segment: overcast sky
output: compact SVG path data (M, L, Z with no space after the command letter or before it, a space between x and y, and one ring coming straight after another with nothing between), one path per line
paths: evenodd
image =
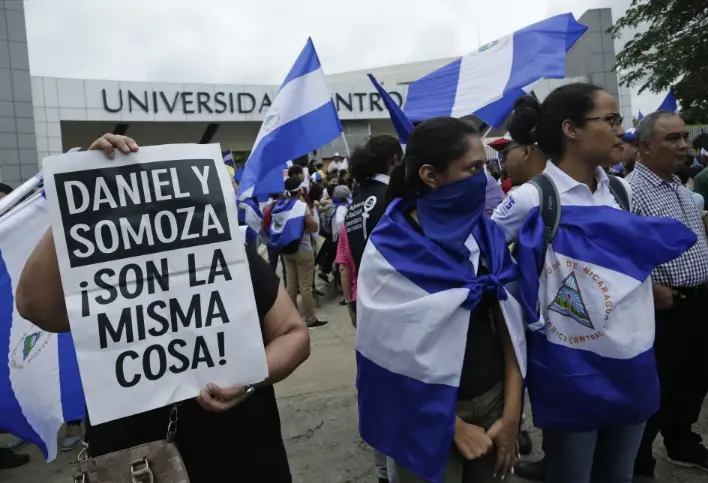
M32 75L94 79L252 84L280 84L309 35L313 38L326 74L465 54L477 49L479 41L483 44L551 15L571 11L578 17L587 9L612 5L614 19L619 18L632 0L442 0L438 3L426 0L24 0ZM633 109L651 113L659 104L664 94L633 96Z

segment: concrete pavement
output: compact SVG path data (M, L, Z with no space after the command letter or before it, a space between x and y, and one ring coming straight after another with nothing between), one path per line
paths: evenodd
M310 359L289 378L276 386L285 441L295 483L351 483L376 482L371 452L358 436L357 425L354 348L355 336L345 307L337 306L336 299L319 309L319 317L330 321L330 326L311 331L312 349ZM23 450L32 455L32 463L14 470L0 471L0 483L30 483L71 482L70 463L78 452L63 453L51 464L44 463L38 450L33 447ZM662 483L691 483L708 482L708 475L699 471L678 468L666 462L664 449L657 440L654 453L659 459L656 480L647 480ZM705 411L697 428L704 435L708 434L708 417ZM540 448L538 431L532 433L537 453ZM505 479L513 483L522 483L526 481L513 477ZM4 436L0 443L6 442Z

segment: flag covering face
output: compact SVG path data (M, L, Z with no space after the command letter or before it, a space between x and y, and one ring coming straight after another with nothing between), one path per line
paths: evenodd
M535 426L570 431L586 431L604 427L640 423L652 416L659 407L659 386L653 349L654 335L654 307L650 275L654 267L678 257L696 242L697 236L681 222L668 218L642 217L607 206L593 207L563 206L558 230L547 252L544 271L539 279L536 267L541 258L544 227L538 208L534 208L522 226L519 234L517 260L521 275L521 301L530 324L528 384Z
M49 215L43 193L36 193L28 200L13 209L0 219L0 353L4 360L0 367L0 427L12 434L37 445L48 461L53 460L57 452L57 433L64 421L81 420L85 415L85 405L73 342L70 333L54 334L42 330L19 316L15 304L15 293L21 272L32 251L49 227Z
M588 27L577 22L571 13L552 17L529 26L482 47L479 52L461 58L410 84L404 111L412 121L418 121L437 116L461 117L473 114L491 126L500 127L513 109L514 103L519 97L531 91L533 84L543 78L563 78L565 74L565 64L566 54Z
M300 200L292 198L288 198L277 202L273 208L271 218L271 223L269 233L269 243L272 248L278 251L293 241L301 239L303 235L305 227L304 219L306 212L306 206L304 202Z
M239 199L284 191L284 183L282 172L287 162L323 146L341 134L342 127L312 40L309 40L287 76L266 115L245 168L238 191Z
M357 381L360 434L367 443L426 481L441 482L453 439L458 391L470 318L470 311L488 290L497 293L515 348L521 371L525 374L525 339L520 307L509 289L516 273L500 229L485 216L481 216L474 235L470 235L464 245L470 254L468 267L461 267L458 259L453 259L439 246L413 229L403 215L410 206L402 200L396 200L389 207L369 238L358 276L357 312ZM475 276L482 259L493 276Z

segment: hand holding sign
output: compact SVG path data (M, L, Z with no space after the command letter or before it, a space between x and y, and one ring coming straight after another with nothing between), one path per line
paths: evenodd
M237 405L240 386L263 381L269 375L242 238L238 230L236 210L233 194L218 145L184 145L138 148L133 139L107 134L91 146L93 151L46 158L44 164L54 237L68 313L92 424L98 424L197 396L206 387L203 402L216 411ZM127 154L110 163L94 151L100 150L111 159L115 148Z
M201 390L199 395L196 399L198 403L204 410L212 412L225 412L236 406L246 398L248 388L244 387L231 387L223 388L213 383L208 383L205 388Z
M109 159L114 159L116 149L125 154L138 151L138 145L132 138L125 136L106 133L95 141L89 148L89 150L100 150L104 152Z

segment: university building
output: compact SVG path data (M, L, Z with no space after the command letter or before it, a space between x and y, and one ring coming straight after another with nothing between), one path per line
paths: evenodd
M23 2L3 2L0 8L0 30L0 180L14 186L36 174L44 157L64 152L73 147L86 147L99 136L107 132L130 135L141 145L177 143L220 143L222 147L245 155L252 147L262 121L278 90L276 85L232 85L76 79L32 76L30 72L23 6ZM328 75L329 83L343 126L346 143L340 138L317 151L316 157L330 156L334 152L345 153L375 134L394 133L388 114L365 74L372 72L398 103L404 104L408 84L455 59L449 58ZM617 76L613 71L615 60L614 40L606 32L612 22L610 9L588 10L580 19L589 29L573 48L568 56L565 80L542 80L533 92L541 99L560 84L581 80L598 84L617 97L626 120L631 126L632 112L629 93L618 86ZM504 134L500 131L490 133L492 137Z

